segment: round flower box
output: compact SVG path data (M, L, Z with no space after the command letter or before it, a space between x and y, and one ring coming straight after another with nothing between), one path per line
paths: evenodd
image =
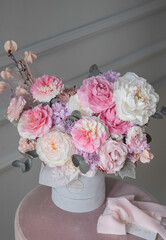
M80 176L66 184L65 184L63 176L60 184L64 186L56 186L56 180L55 175L51 168L42 164L41 170L40 172L39 183L48 186L52 187L52 201L53 201L55 205L64 210L72 212L77 212L77 213L93 211L99 207L104 203L105 199L105 176L102 172L98 171L95 175L96 176L92 177Z
M76 212L79 213L92 211L96 209L102 205L105 199L105 177L103 173L98 171L98 172L94 177L90 177L80 176L78 179L71 182L65 186L60 187L52 188L52 200L55 204L55 205L64 210L72 212Z

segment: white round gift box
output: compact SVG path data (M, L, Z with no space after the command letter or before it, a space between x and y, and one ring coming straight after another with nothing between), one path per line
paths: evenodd
M105 199L105 176L102 172L98 171L94 177L90 177L80 176L78 179L71 182L65 186L59 187L53 187L52 190L52 200L56 206L57 206L62 209L67 211L79 213L92 211L96 209L102 205L104 203Z

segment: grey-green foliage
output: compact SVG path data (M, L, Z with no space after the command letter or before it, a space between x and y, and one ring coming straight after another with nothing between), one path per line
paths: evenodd
M71 114L69 118L71 119L69 120L75 121L79 121L77 120L81 119L81 112L77 110L74 110Z
M123 179L124 177L128 177L133 178L135 179L136 177L135 165L130 161L132 160L127 159L123 168L118 172L119 176Z
M88 172L89 168L89 166L85 161L83 157L77 154L73 154L72 157L72 161L75 167L79 167L80 171L84 174L86 174Z

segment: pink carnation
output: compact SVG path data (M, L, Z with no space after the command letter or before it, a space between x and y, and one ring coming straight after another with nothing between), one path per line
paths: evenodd
M74 127L72 128L71 135L72 135L74 144L77 148L77 149L82 150L86 152L91 153L95 151L100 148L108 137L108 132L106 126L101 122L97 119L91 118L83 118L75 123Z
M11 122L15 120L18 120L20 115L22 112L26 103L25 99L21 96L17 98L17 97L12 98L12 99L8 108L7 113L8 118Z
M62 79L58 78L54 76L47 75L43 75L42 77L37 78L31 88L31 92L33 96L33 98L41 102L48 102L53 98L60 94L63 89L64 89L64 85Z
M99 152L99 158L100 156L99 162L99 166L108 173L115 173L121 170L122 166L123 167L126 160L127 154L127 149L126 145L122 142L119 142L112 140L110 137L101 148Z
M116 134L125 134L130 127L131 127L131 123L128 121L124 121L118 118L116 114L115 105L113 107L101 112L100 117L100 118L108 127L110 132Z
M112 97L113 89L113 87L112 83L111 83L103 76L99 76L101 75L98 76L89 78L84 80L82 85L78 91L78 93L81 103L86 106L90 108L95 112L98 113L105 110L110 107L114 105Z
M33 140L26 139L21 137L19 143L19 147L18 148L20 152L24 153L30 151L32 151L36 149L36 142Z
M40 137L48 133L52 125L52 110L48 105L44 106L43 106L40 104L32 109L25 111L24 112L21 117L18 124L18 131L21 137L22 136L24 138L35 139L36 137Z

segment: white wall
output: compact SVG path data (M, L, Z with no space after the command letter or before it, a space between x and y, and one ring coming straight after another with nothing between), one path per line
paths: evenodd
M1 33L0 50L0 70L10 63L3 50L3 44L6 40L11 39L16 40L22 52L26 48L31 49L38 54L38 60L33 64L32 69L35 76L40 76L45 73L58 75L63 78L67 85L80 84L87 75L88 69L93 63L97 63L102 71L106 71L110 69L119 71L123 74L127 71L133 71L146 78L154 85L161 98L160 105L165 104L166 100L165 92L166 86L166 32L163 27L166 22L166 0L86 0L82 1L74 0L47 0L26 1L20 0L1 0L0 17L0 29ZM16 208L23 197L31 189L38 184L38 174L40 166L40 162L36 161L32 169L29 173L23 174L17 169L8 167L12 161L20 157L17 151L18 140L19 138L15 127L3 120L4 109L7 105L7 97L4 93L0 98L0 191L0 238L6 240L13 239L13 221ZM137 171L137 180L127 180L138 185L152 193L161 203L166 204L166 193L164 185L166 182L166 173L165 175L166 163L165 159L166 151L165 149L166 133L165 127L166 119L160 121L152 120L149 125L149 131L153 137L152 150L155 154L155 158L150 165L139 165Z

